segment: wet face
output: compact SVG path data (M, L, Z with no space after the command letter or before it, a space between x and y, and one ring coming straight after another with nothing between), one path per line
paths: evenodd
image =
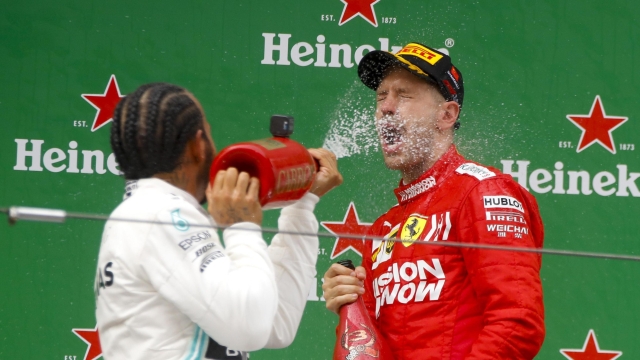
M434 87L403 68L393 68L383 80L377 90L376 127L381 143L385 163L388 168L406 173L414 169L427 170L423 168L429 161L432 152L438 141L438 128L437 123L440 109L445 100Z

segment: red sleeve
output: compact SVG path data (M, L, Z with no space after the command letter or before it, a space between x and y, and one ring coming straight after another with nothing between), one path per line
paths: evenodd
M484 310L483 317L483 327L465 360L496 358L503 359L533 359L540 349L545 335L543 297L540 278L541 256L537 254L493 250L463 249L464 262L477 298ZM482 181L469 193L461 208L459 222L459 235L462 242L525 247L541 247L544 233L535 198L511 179L497 178Z

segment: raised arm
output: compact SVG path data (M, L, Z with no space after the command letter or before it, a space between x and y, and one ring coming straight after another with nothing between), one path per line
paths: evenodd
M320 165L318 173L309 193L296 203L283 209L278 222L279 230L283 231L275 236L269 248L269 253L274 265L279 295L278 309L274 322L274 326L267 347L274 348L280 348L288 346L293 341L302 317L308 294L316 273L316 265L318 250L318 236L299 235L295 233L315 234L318 230L318 223L313 213L314 208L320 197L335 187L342 183L342 177L338 171L336 156L331 152L324 149L311 149L310 152Z

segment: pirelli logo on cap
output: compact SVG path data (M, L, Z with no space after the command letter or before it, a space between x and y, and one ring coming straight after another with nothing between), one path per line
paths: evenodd
M411 43L406 46L400 51L396 55L400 56L401 55L409 55L416 56L431 64L431 65L435 65L439 60L443 58L443 55L437 53L425 47L415 43Z

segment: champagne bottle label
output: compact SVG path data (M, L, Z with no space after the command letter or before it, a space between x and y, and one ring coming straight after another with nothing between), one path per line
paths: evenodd
M336 332L336 343L334 349L333 360L392 360L393 357L390 350L369 316L362 297L360 297L353 303L347 304L342 306L339 311L340 320ZM346 259L337 263L352 270L356 270L351 260Z
M261 139L257 140L249 141L249 143L254 143L259 145L263 147L268 150L272 150L287 147L283 143L273 139L269 138L265 139Z
M343 348L349 351L348 355L344 358L347 360L353 360L357 359L358 355L363 354L373 358L379 358L380 351L377 349L375 333L371 329L363 323L357 324L347 321L347 324L341 338L341 344Z

